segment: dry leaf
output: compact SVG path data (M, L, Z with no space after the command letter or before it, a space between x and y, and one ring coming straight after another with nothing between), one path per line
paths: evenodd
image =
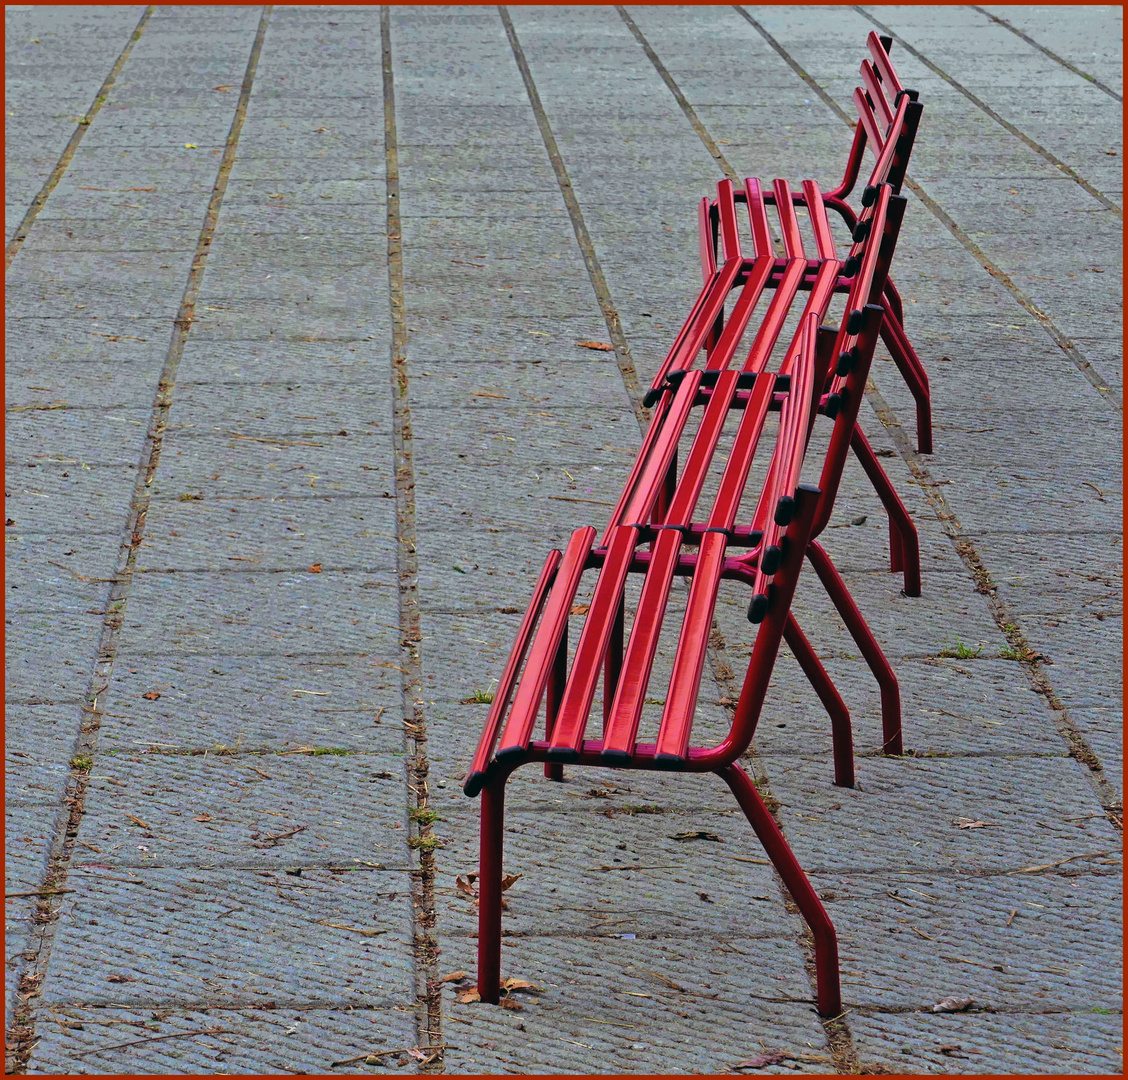
M456 876L456 888L458 892L466 896L476 899L477 894L473 887L473 883L474 875L468 875L468 879L464 879L460 876Z
M958 825L960 829L972 829L988 827L998 827L998 826L978 820L963 818L953 820L953 824Z
M577 347L582 347L599 351L613 351L613 345L606 343L594 341L583 341L575 343Z
M932 1006L932 1012L937 1013L954 1013L967 1011L974 1003L974 999L959 999L952 997L948 997L938 1002Z
M506 891L523 875L519 874L515 874L513 875L507 875L503 877L502 884L502 890Z
M233 88L232 85L221 85L213 87L214 90L222 92L226 92Z
M698 891L697 894L702 901L708 903L714 903L706 892Z
M570 615L583 615L588 613L591 605L575 605L570 608Z
M500 1001L501 1008L517 1011L523 1010L524 1006L519 1002L514 999L506 998Z
M108 977L108 981L112 983L125 983L137 981L135 978L119 974L115 974Z
M481 1000L478 990L474 987L458 992L456 999L458 1003L467 1004L480 1002Z
M508 977L501 981L501 988L510 993L523 990L527 990L531 992L538 992L541 988L528 981L511 977Z
M792 1055L785 1051L779 1050L771 1050L734 1065L733 1068L740 1069L748 1068L753 1069L758 1069L782 1063L784 1061L792 1059Z
M308 572L313 573L322 573L322 563L313 563L309 568Z
M151 690L141 695L143 699L153 701L157 700L162 696L157 690Z
M681 841L685 841L699 839L717 842L723 842L722 838L717 834L703 830L681 832L677 834L672 834L669 838Z
M456 971L446 975L439 980L440 983L455 982L463 980L468 977L467 972L463 971Z
M201 822L209 822L213 820L211 815L207 813L203 813L194 817L194 820Z

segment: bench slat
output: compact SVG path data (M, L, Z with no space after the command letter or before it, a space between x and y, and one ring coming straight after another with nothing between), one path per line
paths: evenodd
M524 657L535 624L562 558L560 550L553 550L546 557L502 675L464 788L468 795L476 794L492 755L494 742L507 709L519 668Z
M768 218L763 194L759 181L754 178L745 178L745 199L751 226L754 250L757 257L774 257L774 249L771 239Z
M885 140L863 89L859 87L854 90L853 99L858 112L860 121L875 152L879 157L885 145Z
M863 60L860 67L860 71L868 96L869 101L874 110L878 122L887 130L893 119L893 112L887 100L873 65L869 60Z
M574 760L578 755L601 670L619 610L625 582L638 536L638 529L634 526L618 526L615 531L601 570L579 641L552 735L548 755L551 760Z
M803 180L802 185L804 202L807 208L816 240L819 259L836 259L836 250L823 198L818 184L813 180Z
M573 532L566 547L541 620L536 632L509 718L494 757L500 760L525 753L530 741L540 703L544 696L551 668L564 632L575 595L596 535L594 527L586 526Z
M792 199L790 188L785 179L775 179L773 183L773 193L778 215L780 220L787 257L791 259L806 259L802 237Z
M883 82L887 86L890 96L895 97L903 88L902 84L890 61L887 51L881 42L879 36L875 31L871 31L867 38L867 46L872 56L877 70Z
M743 259L740 245L733 185L731 180L726 178L717 184L717 206L719 214L724 260Z
M717 271L716 256L711 217L711 207L710 200L704 196L700 201L698 209L698 221L699 243L704 285L708 285Z

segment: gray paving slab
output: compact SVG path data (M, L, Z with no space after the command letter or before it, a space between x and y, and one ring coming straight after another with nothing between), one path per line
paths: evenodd
M319 1072L373 1050L396 1052L332 1071L435 1071L406 1050L441 1040L446 1072L721 1072L771 1050L784 1055L760 1072L844 1070L813 1009L807 943L759 847L721 782L570 768L560 785L525 767L510 780L503 972L537 984L503 1009L457 1001L467 981L427 982L475 966L475 906L457 879L477 871L477 812L460 786L540 563L579 525L605 523L641 440L617 353L580 347L611 337L506 29L494 8L390 8L401 234L389 236L380 9L276 7L270 16L189 333L176 365L153 483L137 487L145 433L261 12L203 7L157 8L8 273L8 890L34 890L44 878L79 751L94 758L57 920L32 929L30 899L10 903L5 1012L35 1028L27 1072ZM827 716L786 648L772 678L752 762L840 932L848 1037L864 1072L1106 1072L1119 1067L1119 836L958 553L930 496L942 494L1034 650L1053 692L1114 781L1121 762L1120 419L1007 284L1008 279L1115 389L1122 385L1120 221L1054 163L898 45L893 58L926 105L911 174L955 224L959 237L913 193L895 264L911 334L932 377L938 451L915 474L872 409L860 420L920 532L925 595L909 599L889 572L886 518L855 462L847 467L825 542L900 678L907 756L882 758L878 686L814 576L805 571L794 610L853 713L859 786L834 787ZM508 11L550 126L640 384L648 384L700 286L694 202L723 175L653 63L614 8L516 8ZM1061 60L976 9L746 9L846 109L871 14L1112 202L1120 202L1120 19L1115 9L988 8ZM849 130L737 9L631 7L628 12L736 173L836 182ZM20 221L143 9L14 7L8 7L8 230ZM740 590L724 589L695 730L720 738L753 639ZM413 709L427 724L420 750L434 822L433 913L414 849ZM148 502L104 679L91 683L134 496ZM661 641L642 725L657 728L672 662L676 626ZM880 351L873 383L905 426L913 403ZM404 317L389 299L388 241L403 245ZM396 470L397 393L410 405L410 468ZM392 384L391 347L406 330L406 383ZM975 999L967 1014L932 1012L949 995ZM38 996L18 992L26 972L44 974ZM98 733L81 726L97 689Z

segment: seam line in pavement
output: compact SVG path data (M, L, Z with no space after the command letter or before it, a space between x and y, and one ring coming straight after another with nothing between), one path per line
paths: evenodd
M540 131L570 217L574 232L611 339L622 378L640 427L644 430L650 419L650 411L642 405L642 392L638 376L622 326L573 188L521 45L508 12L504 6L498 6L498 11L526 89Z
M1123 219L1122 208L1106 196L1071 167L999 114L976 95L926 57L887 26L875 18L860 5L854 5L854 10L892 38L904 49L1013 135L1076 183L1118 217Z
M415 1012L417 1047L432 1050L431 1055L418 1064L418 1073L443 1072L441 985L438 981L438 943L433 933L436 919L434 894L436 837L433 828L434 813L429 800L426 719L423 711L420 610L418 600L418 570L413 439L409 393L404 270L390 9L386 4L380 10L385 152L387 253L391 335L389 376L392 390L399 613L402 725L406 745L408 842L418 858L418 869L412 871L413 931L417 1006Z
M1123 96L1112 89L1102 82L1044 46L1006 20L993 14L982 7L975 5L968 5L973 9L992 21L1010 31L1030 45L1040 51L1053 60L1097 87L1118 101L1123 102Z
M576 195L514 26L505 7L498 6L499 12L571 219L573 228L613 342L626 389L643 435L649 423L650 411L642 406L640 385L618 315L615 309ZM620 16L647 53L698 135L722 169L731 168L693 110L625 10L617 5ZM739 696L733 667L724 658L727 643L714 617L711 624L706 655L712 675L729 707L733 709ZM844 1013L832 1018L820 1018L837 1072L851 1074L859 1072L858 1058ZM779 801L771 794L766 774L754 748L750 747L744 756L753 774L754 782L777 825L782 829L778 816ZM805 969L814 985L813 936L804 922L799 940L804 953ZM777 885L782 894L784 910L797 917L799 910L777 874Z
M1057 327L1050 316L1040 310L1003 270L994 263L986 254L919 184L906 175L904 182L984 268L993 277L998 280L1024 309L1035 317L1043 328L1097 390L1118 412L1122 412L1122 399L1120 394L1114 391L1092 365L1077 349L1073 341ZM756 29L781 57L796 73L843 122L853 129L854 123L849 116L827 92L794 59L762 25L740 6L735 6L735 10Z
M1012 651L1018 655L1032 688L1047 701L1057 731L1067 744L1069 755L1087 766L1096 797L1115 829L1122 831L1123 803L1093 750L1071 719L1010 607L1001 595L972 540L964 533L963 528L904 429L871 377L867 382L866 397L914 477L956 551L976 582L975 590L986 597L989 611ZM1100 389L1091 366L1073 348L1048 317L1038 311L1006 274L996 267L937 204L906 176L905 183L995 277L1000 280L1049 332L1086 375ZM733 8L750 23L804 82L849 126L853 126L847 114L764 27L739 5Z
M87 130L102 107L121 70L156 9L156 5L149 5L145 10L126 44L94 98L90 107L82 118L67 143L55 167L39 192L34 198L6 248L6 272L10 267L47 200L62 178Z
M263 8L197 246L151 410L151 417L140 461L140 473L131 500L118 563L105 605L106 611L88 690L80 710L85 714L77 736L55 836L51 843L41 889L52 891L66 882L76 837L81 824L103 710L98 701L110 685L138 551L143 538L151 488L158 467L177 369L193 320L207 259L242 128L272 8L268 5ZM59 902L51 897L40 897L31 918L33 938L28 946L33 958L28 960L19 981L9 1041L12 1046L8 1072L25 1073L35 1046L36 1023L30 1001L40 993L51 955Z

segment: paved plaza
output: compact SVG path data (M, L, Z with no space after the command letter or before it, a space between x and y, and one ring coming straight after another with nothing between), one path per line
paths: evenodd
M1122 1070L1121 916L1122 660L1122 16L1120 7L774 7L7 6L7 267L6 428L6 1002L8 1070L35 1074L666 1073L1110 1073ZM644 393L700 288L695 204L725 176L837 184L850 144L851 97L868 32L891 33L893 63L924 104L893 275L905 300L905 325L932 378L936 453L917 454L912 399L881 346L859 420L920 530L924 595L908 599L889 570L887 519L856 461L850 460L825 542L900 677L907 754L883 757L877 686L811 571L801 576L794 609L852 711L858 787L833 786L828 721L793 657L783 648L748 766L838 929L846 1012L830 1022L815 1013L811 941L747 824L719 779L578 769L550 785L530 766L510 782L502 975L533 984L496 1007L462 1000L475 972L477 816L460 787L541 561L579 525L604 525L642 439ZM700 705L703 724L724 727L754 639L737 593L719 603Z

